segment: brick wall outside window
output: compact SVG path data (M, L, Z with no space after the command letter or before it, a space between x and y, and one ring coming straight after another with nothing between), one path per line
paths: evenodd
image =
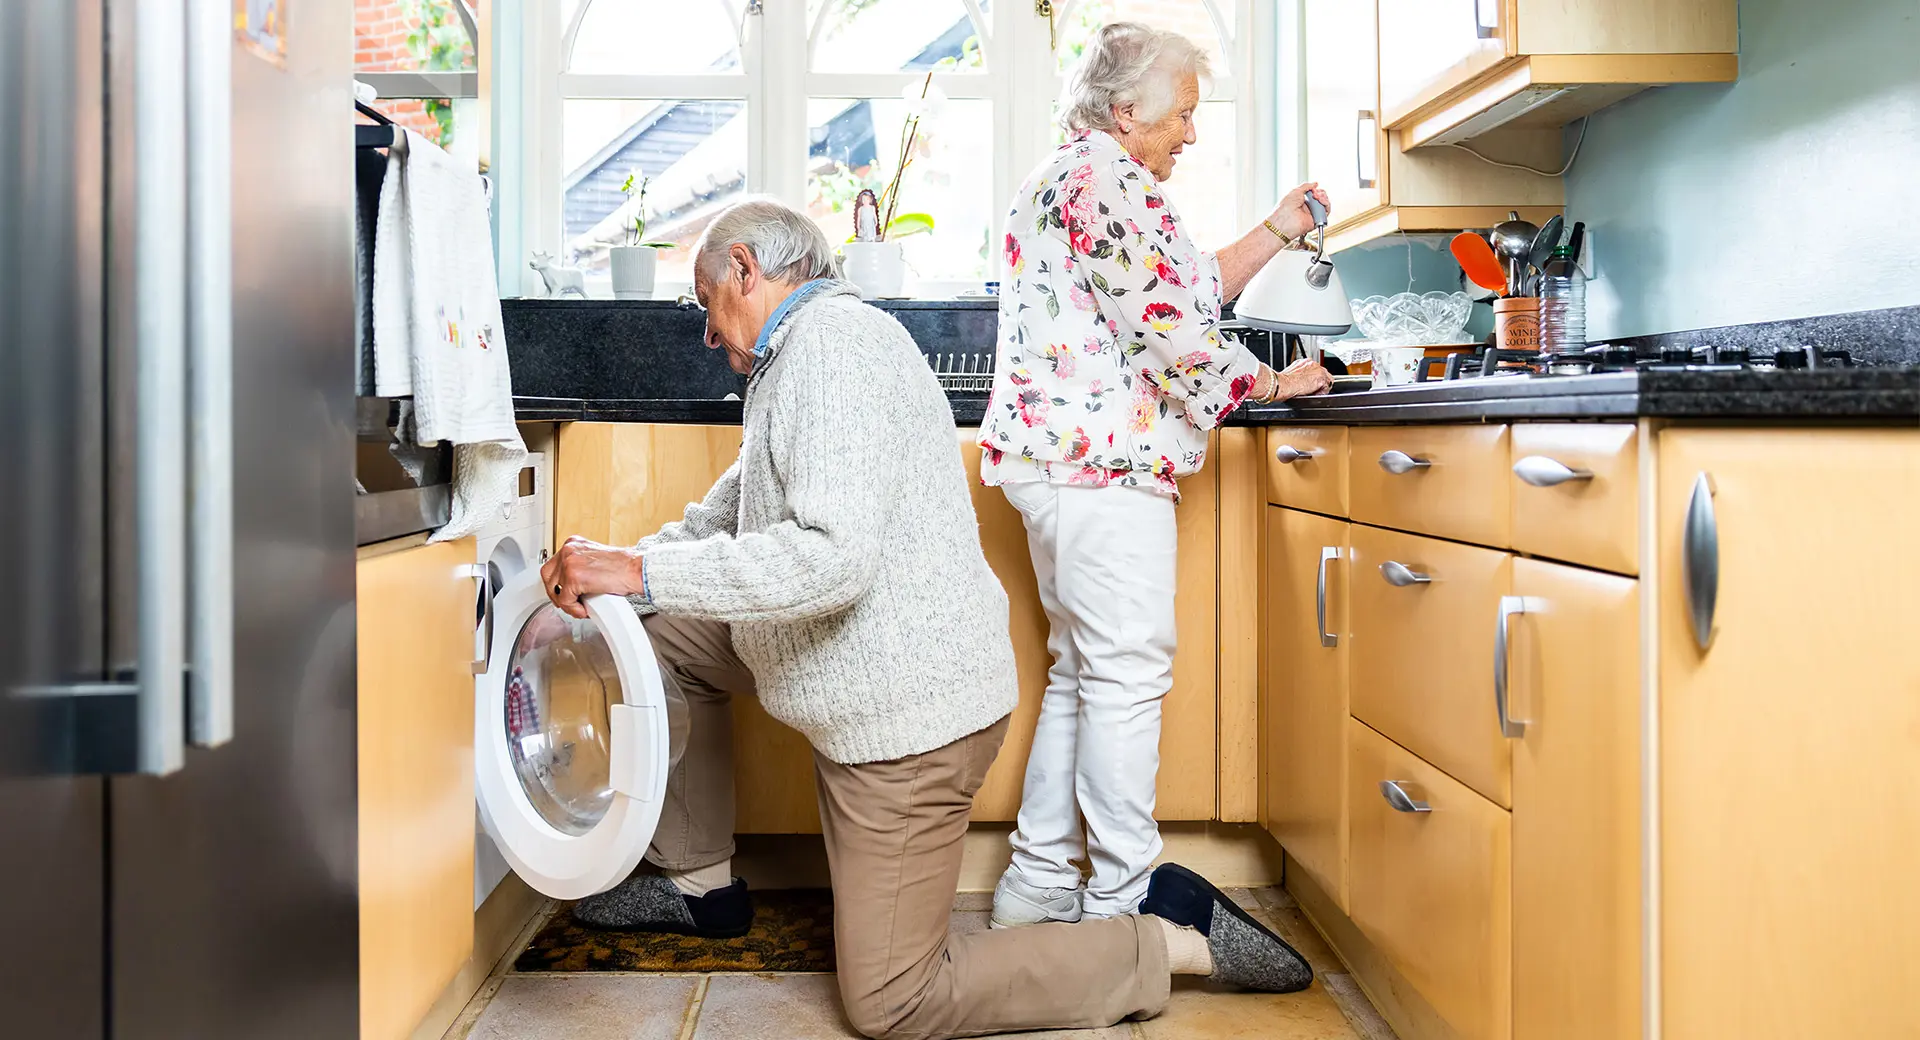
M399 0L355 0L355 69L361 71L410 71L419 67L407 46L406 37L410 28ZM409 99L392 100L382 99L373 106L402 126L421 133L438 143L440 135L439 123L427 112L424 101Z

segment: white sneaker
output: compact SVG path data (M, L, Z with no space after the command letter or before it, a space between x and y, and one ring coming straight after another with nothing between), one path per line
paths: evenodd
M1077 888L1042 888L1029 883L1017 875L1011 866L996 885L990 922L991 928L1010 928L1049 922L1079 922L1082 917L1082 891Z

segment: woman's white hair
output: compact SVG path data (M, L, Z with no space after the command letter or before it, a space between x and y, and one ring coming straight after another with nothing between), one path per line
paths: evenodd
M723 279L726 256L734 244L744 245L753 254L766 278L779 283L797 283L814 279L840 277L834 253L824 233L808 216L773 198L757 197L741 201L724 209L705 230L695 247L695 268L711 281Z
M1112 131L1119 128L1113 110L1133 105L1138 119L1151 124L1166 116L1176 102L1178 83L1187 73L1206 78L1212 73L1207 53L1184 36L1131 22L1114 22L1101 27L1071 70L1059 104L1061 125L1070 132L1084 130Z

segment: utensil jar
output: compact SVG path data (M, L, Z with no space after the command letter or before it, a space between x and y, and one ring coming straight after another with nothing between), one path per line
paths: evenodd
M1536 297L1506 297L1495 300L1493 305L1496 345L1500 350L1537 351L1540 346L1540 300Z

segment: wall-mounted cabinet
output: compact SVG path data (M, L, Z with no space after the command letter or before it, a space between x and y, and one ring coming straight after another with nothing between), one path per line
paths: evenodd
M1397 231L1430 232L1488 227L1515 211L1539 224L1564 207L1564 181L1530 170L1556 170L1563 164L1562 125L1655 84L1734 80L1737 70L1734 0L1385 0L1302 0L1305 165L1308 178L1327 188L1334 209L1328 247L1335 251ZM1511 166L1495 165L1455 148L1421 147L1469 141L1479 155Z
M1402 147L1465 141L1504 126L1556 128L1653 85L1732 81L1737 75L1738 26L1735 0L1378 0L1380 89L1384 126L1402 131Z
M1332 214L1328 246L1333 251L1398 231L1436 231L1489 226L1517 208L1527 219L1542 222L1564 206L1564 189L1560 179L1491 165L1455 149L1402 150L1397 131L1389 131L1381 106L1380 28L1374 0L1305 0L1303 7L1305 121L1304 136L1307 179L1319 182L1330 195ZM1560 134L1550 129L1500 133L1475 148L1503 162L1550 169L1560 165Z

